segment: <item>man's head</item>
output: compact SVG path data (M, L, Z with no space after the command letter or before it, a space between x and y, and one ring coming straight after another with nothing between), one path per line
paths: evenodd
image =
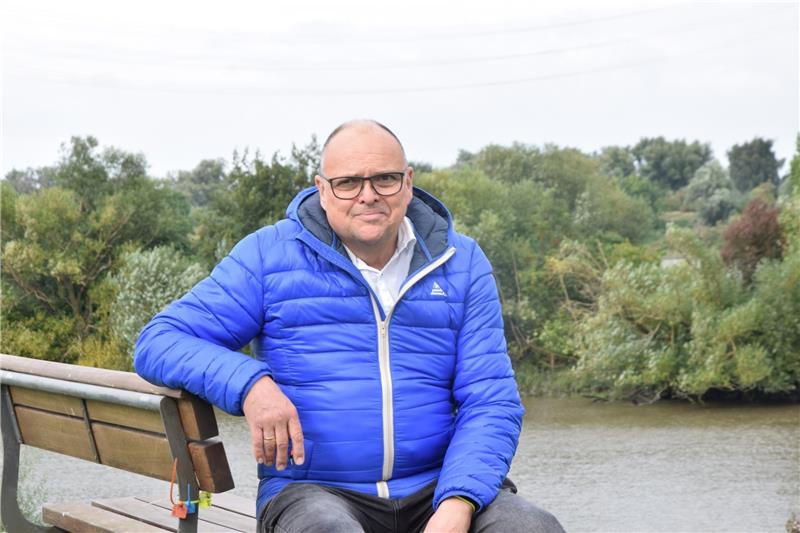
M396 136L384 126L374 121L359 120L346 123L336 129L328 138L323 148L321 173L314 178L320 193L321 204L333 230L354 253L369 263L379 263L381 268L394 252L399 229L412 196L413 169L408 167L403 148ZM403 173L402 183L398 192L390 195L378 194L393 191L391 187L385 189L371 184L369 180L364 181L360 191L353 199L340 199L353 195L334 191L331 180L343 177L368 177L386 173Z

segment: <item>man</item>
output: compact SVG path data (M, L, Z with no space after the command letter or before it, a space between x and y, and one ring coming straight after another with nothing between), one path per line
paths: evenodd
M523 412L506 349L496 288L489 263L474 241L453 231L449 213L439 201L413 186L413 173L398 138L384 126L374 121L351 121L337 128L325 143L316 187L301 192L287 209L288 218L245 237L208 277L146 325L136 346L135 369L149 381L189 390L233 414L244 414L251 431L259 476L258 509L262 531L498 531L562 531L555 518L512 493L505 478L516 448ZM236 352L253 339L254 359Z

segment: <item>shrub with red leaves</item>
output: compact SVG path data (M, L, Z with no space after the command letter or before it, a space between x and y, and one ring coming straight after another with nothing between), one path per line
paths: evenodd
M737 268L741 272L746 283L750 285L754 273L761 259L781 259L786 241L778 220L778 209L757 198L751 201L745 208L741 216L727 227L724 233L724 243L721 254L726 265Z

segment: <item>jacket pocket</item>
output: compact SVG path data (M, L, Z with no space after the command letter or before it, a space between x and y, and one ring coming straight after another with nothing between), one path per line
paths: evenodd
M302 465L298 465L292 460L288 469L292 479L305 479L311 463L314 446L313 441L304 438L304 461ZM291 455L291 445L288 453Z

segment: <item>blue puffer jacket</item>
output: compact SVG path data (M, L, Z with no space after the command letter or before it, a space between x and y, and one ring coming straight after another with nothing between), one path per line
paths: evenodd
M253 382L269 374L298 409L305 438L305 462L280 471L259 465L258 510L288 482L315 482L390 498L404 497L438 478L433 507L446 497L462 494L483 507L493 500L515 454L523 412L506 349L496 287L488 260L474 241L454 231L446 208L428 193L416 188L407 215L414 224L417 241L410 269L393 312L387 315L326 221L315 187L299 193L287 210L288 218L245 237L207 278L157 316L142 331L135 350L136 371L152 383L185 389L233 414L242 414L242 404ZM237 352L252 340L255 359Z

